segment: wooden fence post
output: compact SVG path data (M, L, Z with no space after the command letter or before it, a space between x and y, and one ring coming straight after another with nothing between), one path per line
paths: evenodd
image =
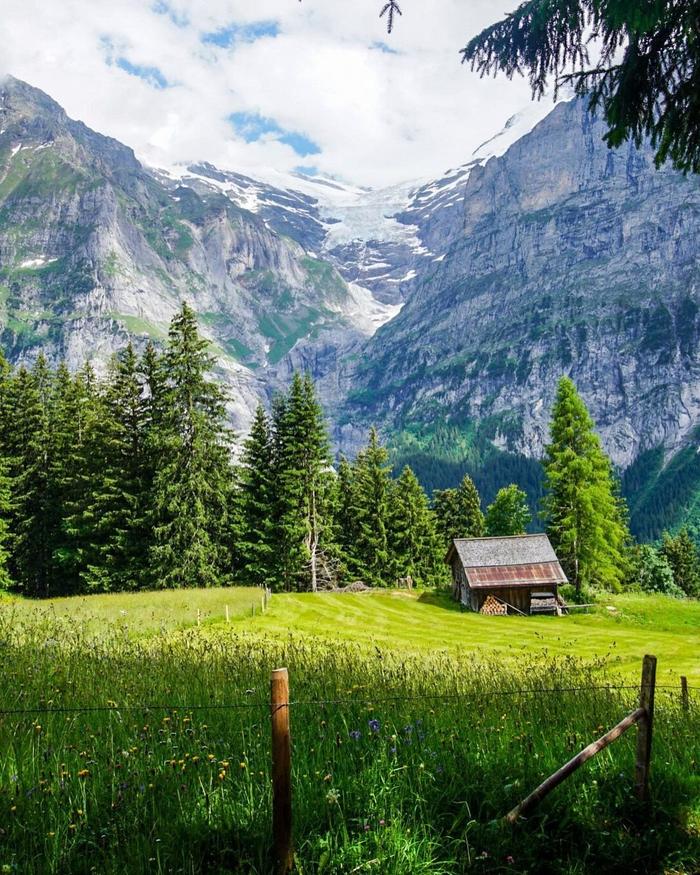
M645 716L638 722L636 765L635 763L635 794L641 800L646 800L648 796L649 773L651 756L654 710L654 701L657 657L645 655L643 662L640 696L640 708L645 711Z
M273 849L275 861L276 873L283 875L291 870L293 865L291 759L288 669L283 668L273 670L271 677L272 770L273 816Z
M225 607L225 616L227 624L229 622L230 622L229 608L228 603Z
M688 682L686 676L681 676L680 680L681 686L681 701L683 710L687 712L689 709L689 701Z

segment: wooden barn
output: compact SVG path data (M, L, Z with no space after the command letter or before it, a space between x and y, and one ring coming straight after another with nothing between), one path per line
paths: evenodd
M548 538L544 533L524 536L455 539L445 559L452 569L454 598L472 610L493 613L524 613L559 613L558 586L568 581Z

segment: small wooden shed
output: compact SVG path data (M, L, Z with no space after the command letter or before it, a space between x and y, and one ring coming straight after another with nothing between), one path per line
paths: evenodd
M541 604L543 597L550 595L556 600L558 596L558 586L568 581L546 534L464 539L454 540L445 560L452 568L454 598L473 611L480 611L487 598L491 596L524 614L530 614L532 598L536 596L535 602Z

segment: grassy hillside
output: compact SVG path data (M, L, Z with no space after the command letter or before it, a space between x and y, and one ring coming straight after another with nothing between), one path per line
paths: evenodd
M274 595L266 616L254 620L254 628L267 632L280 633L294 632L371 643L410 652L448 649L475 656L493 652L501 657L521 659L526 654L544 654L592 659L608 658L608 668L636 678L644 653L656 654L659 660L659 677L676 677L682 673L700 682L700 661L697 653L698 631L700 627L700 602L681 601L662 596L611 596L590 614L580 613L566 617L488 617L460 611L459 607L444 594L394 592L361 595L325 594Z
M354 595L293 593L274 595L265 616L261 615L261 590L248 588L218 588L88 596L40 601L15 600L2 603L4 612L11 610L18 619L37 621L54 617L75 621L89 633L122 630L131 635L152 634L196 625L198 612L203 625L225 624L226 605L235 629L274 635L302 634L306 637L338 639L414 653L452 650L466 656L481 656L492 652L502 659L521 659L525 655L573 656L587 660L606 659L605 670L636 678L643 654L654 653L659 659L659 678L677 679L682 673L700 684L700 661L697 656L697 631L700 627L700 601L681 601L663 596L631 595L609 596L589 613L578 613L565 617L486 617L462 611L445 593L388 591Z

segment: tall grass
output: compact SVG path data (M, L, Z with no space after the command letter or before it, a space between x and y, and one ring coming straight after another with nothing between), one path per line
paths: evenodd
M700 854L700 711L682 712L677 693L658 692L651 803L646 809L631 798L635 734L630 732L555 792L532 818L513 829L504 827L500 818L544 777L635 706L635 690L601 687L601 666L542 656L506 669L496 659L461 659L452 652L415 656L345 643L256 635L203 627L138 640L118 631L98 638L83 625L46 617L17 622L0 615L0 708L6 711L40 709L33 713L5 713L0 719L0 871L24 873L270 872L269 671L280 664L289 666L292 696L294 811L298 869L304 873L433 873L484 872L697 871Z

